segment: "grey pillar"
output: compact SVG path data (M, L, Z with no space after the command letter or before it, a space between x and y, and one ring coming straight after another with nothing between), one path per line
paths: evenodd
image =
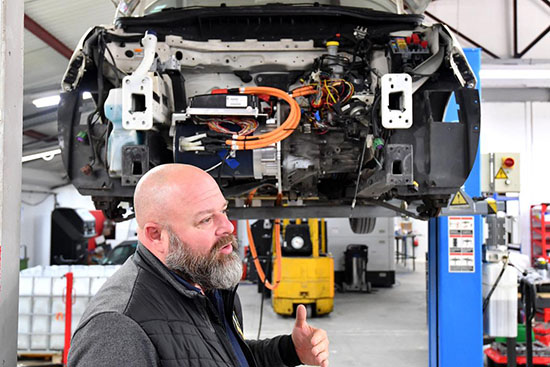
M22 127L23 73L23 22L24 2L20 0L0 0L0 366L15 366L17 357L17 341L19 278L20 216Z

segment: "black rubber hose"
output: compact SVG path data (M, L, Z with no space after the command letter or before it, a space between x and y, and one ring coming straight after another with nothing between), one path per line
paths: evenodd
M265 294L267 291L267 289L265 285L267 281L271 266L271 260L268 258L266 266L266 270L262 289L260 309L259 324L258 329L257 340L261 339L260 338L262 325L264 304ZM260 281L259 276L258 277L258 281Z
M525 278L522 278L522 291L524 298L525 326L526 342L526 367L533 367L533 351L532 330L532 321L535 315L536 311L535 304L536 296L536 292L535 285Z
M499 274L495 282L489 292L483 303L483 313L485 313L489 303L491 297L499 283L507 267L508 263L508 257L507 257Z

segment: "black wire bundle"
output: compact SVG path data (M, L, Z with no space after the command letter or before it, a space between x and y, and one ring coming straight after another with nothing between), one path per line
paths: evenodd
M266 275L264 279L262 290L261 298L260 311L259 322L257 338L259 340L260 338L262 325L263 315L264 301L265 297L265 293L268 291L266 287L267 277L271 269L271 260L268 259L266 267ZM258 276L258 280L259 282L259 278Z
M525 318L526 348L526 367L533 367L533 352L532 329L532 322L536 313L536 287L527 277L523 277L521 281L521 289L523 305L525 314Z
M499 283L508 265L508 257L505 258L507 259L505 259L501 270L489 292L483 303L483 312L484 314L487 308L491 297Z
M117 79L118 86L120 86L123 77L120 74L120 70L117 68L115 59L107 45L105 39L105 32L103 31L97 35L97 43L98 47L97 60L97 97L95 110L87 116L87 135L92 154L92 159L88 166L93 167L98 163L102 164L108 169L107 157L108 135L109 127L106 127L101 136L95 136L94 127L99 120L109 122L104 115L104 106L108 91L105 87L103 68L105 60L105 51L106 49L113 63L107 63L114 72ZM99 153L102 143L105 147L105 156L103 159Z

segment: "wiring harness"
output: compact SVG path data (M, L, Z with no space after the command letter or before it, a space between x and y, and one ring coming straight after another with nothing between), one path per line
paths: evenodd
M288 103L290 107L290 111L286 119L280 126L273 130L263 134L251 136L250 134L257 129L257 121L254 125L248 120L213 120L208 123L211 130L201 134L183 138L180 142L180 149L187 151L213 151L222 149L239 150L253 150L267 147L283 140L292 134L298 126L301 118L301 112L300 107L295 98L316 93L315 87L308 85L295 90L290 94L280 89L269 87L248 87L228 90L229 93L233 93L259 95L265 95L278 98ZM242 127L240 131L231 135L230 139L227 139L228 129L221 127L220 122L227 122L229 121Z

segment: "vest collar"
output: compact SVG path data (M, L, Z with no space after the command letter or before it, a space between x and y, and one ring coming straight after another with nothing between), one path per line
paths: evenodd
M192 298L203 296L200 294L187 288L175 278L167 267L154 255L142 244L139 242L135 253L133 256L133 260L136 265L150 272L168 283L180 293L185 296Z
M154 255L142 244L138 240L138 245L135 253L133 256L133 260L136 265L149 271L174 287L177 291L186 296L191 298L194 297L205 297L200 293L186 287L174 277L171 271ZM220 290L221 294L233 297L239 285L236 285L232 290Z

